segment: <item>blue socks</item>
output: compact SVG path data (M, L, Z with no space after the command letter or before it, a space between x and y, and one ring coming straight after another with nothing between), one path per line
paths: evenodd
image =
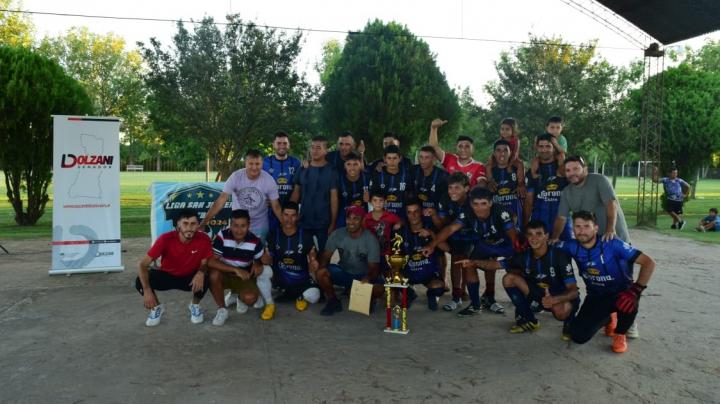
M521 292L519 288L513 287L505 288L508 295L515 306L517 314L526 320L533 321L537 321L530 307L529 301L525 295Z

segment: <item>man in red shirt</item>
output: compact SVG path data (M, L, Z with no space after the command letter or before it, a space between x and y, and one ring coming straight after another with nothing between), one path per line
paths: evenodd
M462 172L468 177L470 188L472 188L479 184L484 187L486 183L486 177L485 166L480 162L473 160L473 154L474 150L473 139L468 136L459 136L456 144L457 154L450 153L443 150L440 146L438 140L438 128L448 122L439 118L432 121L429 138L429 143L434 149L442 165L449 174L458 171Z
M208 235L198 231L200 222L197 211L189 209L182 209L177 217L175 230L163 234L158 238L140 263L138 273L135 284L138 291L144 298L144 305L150 312L146 321L146 326L158 326L165 307L160 303L154 291L176 289L193 292L193 298L189 308L191 315L191 323L196 324L203 322L203 315L198 303L207 291L209 284L207 272L207 261L212 255L211 241ZM151 263L162 256L160 268L150 268Z

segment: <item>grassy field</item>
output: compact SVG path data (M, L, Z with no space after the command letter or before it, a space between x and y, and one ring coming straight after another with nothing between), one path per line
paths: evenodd
M149 222L151 197L148 189L151 182L181 182L204 181L205 175L201 172L121 172L121 231L123 237L150 237L150 226ZM704 180L699 183L696 198L685 205L687 226L681 232L669 229L671 222L670 217L664 213L658 219L658 231L662 233L676 235L702 241L720 244L720 233L698 233L693 230L698 221L705 216L710 207L720 207L720 180ZM45 238L49 240L51 236L52 200L48 205L46 213L35 226L18 227L14 221L14 211L7 200L3 174L0 172L0 194L3 198L0 202L0 239L30 239ZM633 226L636 222L637 180L633 178L620 178L617 183L616 190L629 225ZM52 187L49 192L52 199Z

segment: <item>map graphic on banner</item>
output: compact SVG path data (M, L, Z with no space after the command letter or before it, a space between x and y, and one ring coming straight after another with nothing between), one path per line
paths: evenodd
M174 221L181 209L193 209L198 211L201 220L223 190L224 182L184 183L153 182L150 188L152 196L151 221L151 234L153 243L159 235L174 229ZM232 196L230 196L224 207L209 223L211 237L224 228L228 226L228 221L232 212L231 208Z
M120 119L112 117L79 117L55 115L53 125L53 190L52 266L49 274L60 274L120 271L124 270L121 261L120 210L119 150L119 135Z

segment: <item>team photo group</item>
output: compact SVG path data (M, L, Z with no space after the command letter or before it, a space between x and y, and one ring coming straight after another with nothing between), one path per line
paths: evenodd
M371 314L385 292L384 284L389 268L385 258L396 252L408 258L402 274L409 284L407 295L408 306L419 297L412 285L424 285L427 310L452 312L458 317L471 317L483 311L501 314L507 309L494 298L498 277L515 310L509 333L533 332L541 328L536 314L546 310L558 321L559 338L582 345L602 329L610 338L612 351L619 353L627 351L627 338L637 338L638 303L654 271L655 261L631 244L625 219L614 189L605 175L589 173L583 157L569 155L561 116L548 118L544 133L531 139L534 156L520 156L517 120L508 117L500 122L499 135L486 162L474 160L474 138L457 136L455 151L443 150L438 139L446 120L432 120L428 141L412 158L402 154L398 134L384 133L382 158L371 163L364 160L365 145L348 130L331 139L321 136L312 137L309 150L292 150L304 159L293 158L288 133L275 132L270 156L253 149L245 152L244 167L228 177L222 192L206 213L185 209L174 218L175 229L158 237L140 263L136 287L149 311L146 326L159 325L165 308L155 292L176 289L191 292L190 319L194 325L205 321L200 302L209 289L217 309L211 324L223 327L230 315L229 306L241 314L258 308L261 320L272 320L281 301L300 312L321 301L320 315L331 316L343 310L342 296L349 295L354 281L372 284ZM227 204L233 209L226 228L211 237L204 230ZM586 285L582 292L577 285L578 274Z

